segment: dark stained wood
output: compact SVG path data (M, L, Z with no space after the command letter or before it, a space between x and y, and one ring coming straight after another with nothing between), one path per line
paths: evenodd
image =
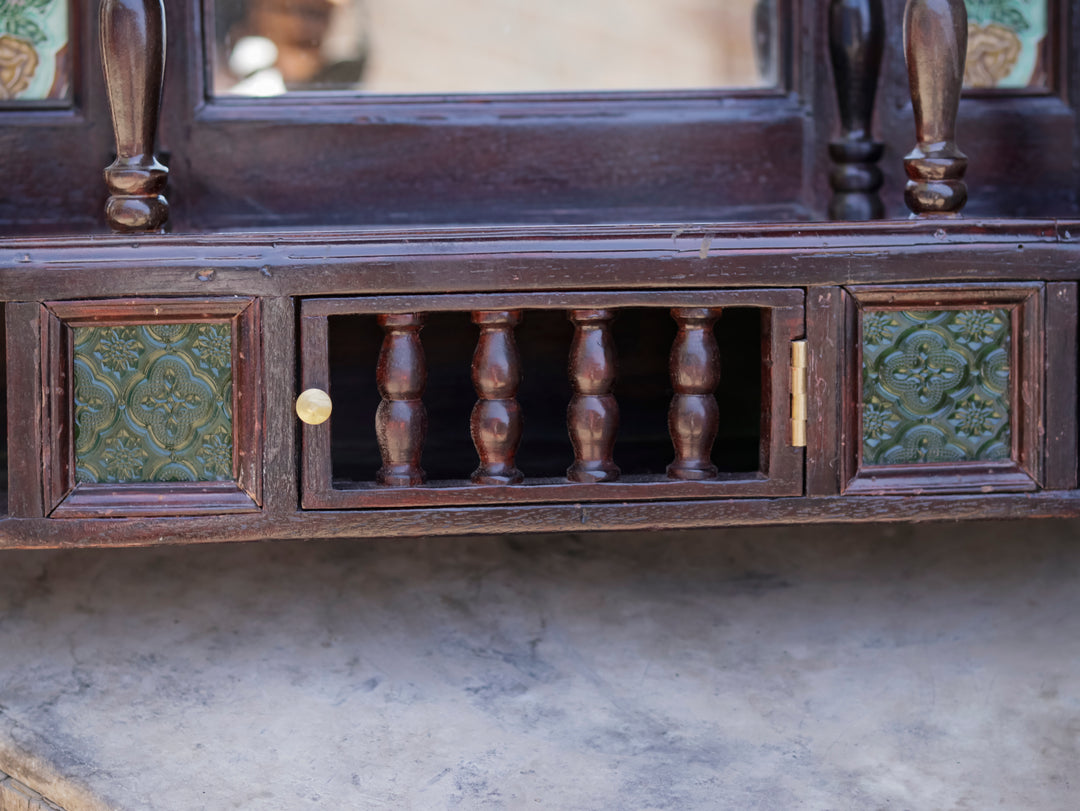
M908 0L904 21L904 40L915 120L917 146L904 160L909 180L905 190L905 201L913 213L920 216L957 216L967 201L967 188L963 180L967 167L967 158L956 145L956 128L967 47L967 14L964 0Z
M168 323L184 323L228 319L241 315L254 302L251 298L236 296L208 298L157 298L145 296L131 298L94 300L91 304L82 300L48 302L49 311L70 326L129 325L144 324L149 322Z
M878 287L852 287L847 311L846 374L843 414L844 493L848 495L951 492L955 493L1035 490L1043 484L1044 413L1043 393L1045 370L1043 300L1044 290L1042 284L1004 284L934 285L912 285L898 288ZM865 465L862 460L862 417L860 405L862 386L862 339L858 319L860 306L873 304L876 309L954 309L992 306L1010 309L1012 323L1010 373L1012 440L1012 461L999 463L941 463L926 465Z
M214 231L223 228L282 228L411 223L792 221L824 218L830 197L828 143L835 135L835 94L829 66L825 4L795 1L778 3L781 53L780 91L497 97L461 99L208 99L206 87L207 20L196 0L171 0L167 5L169 67L162 109L161 141L171 153L174 172L170 221L177 232ZM1070 44L1080 40L1080 17L1066 0L1050 0L1048 51L1049 91L965 94L958 132L979 187L965 211L968 216L1075 216L1080 209L1078 60L1070 57ZM0 135L0 174L6 181L0 204L0 233L84 233L104 230L101 167L112 161L114 148L97 39L98 19L95 6L73 2L76 105L70 109L8 108ZM878 98L878 135L891 155L902 155L912 146L910 98L900 39L904 0L883 0L888 35ZM889 216L906 214L902 198L905 177L900 160L887 159L881 166L888 177L883 192ZM343 170L339 155L360 156Z
M32 302L8 302L5 307L7 368L7 401L8 405L7 442L9 469L8 511L11 516L22 518L44 517L42 466L45 453L42 443L42 420L45 412L42 387L43 319L42 306Z
M792 446L792 403L790 383L791 343L805 334L805 314L802 301L798 306L776 307L770 311L770 318L764 321L761 342L763 366L770 373L762 375L760 469L770 475L796 483L803 477L805 448Z
M675 459L667 468L667 475L673 479L693 481L714 478L719 471L710 458L719 426L719 409L714 392L720 380L720 351L712 330L722 311L706 308L674 308L671 313L679 327L669 362L674 393L668 416L668 425L675 452Z
M41 378L43 402L42 407L43 490L45 512L50 515L70 493L74 486L74 458L67 458L73 453L75 424L71 405L74 395L74 375L70 327L46 309L42 316L43 372Z
M407 313L410 307L443 312L509 309L508 304L513 301L520 310L602 309L691 307L698 304L712 308L752 307L771 308L801 308L803 291L786 289L744 290L651 290L633 291L601 290L586 292L533 293L529 292L470 295L373 296L311 299L303 302L303 313L305 318L352 314Z
M284 518L257 514L206 517L125 519L0 519L0 549L32 549L103 546L115 547L279 539L444 537L489 534L631 530L638 531L797 524L830 524L1066 518L1080 517L1080 491L1053 491L1022 494L871 496L816 498L671 500L630 503L579 503L555 505L507 505L419 510L413 509L296 512Z
M66 517L184 515L259 510L262 500L264 424L260 300L231 297L219 299L137 299L47 302L42 318L43 366L41 377L44 395L41 437L45 507L51 516ZM71 329L76 326L111 324L142 324L155 323L229 323L233 337L233 481L208 483L96 485L76 484L73 410Z
M844 493L849 485L858 475L862 452L862 332L859 324L860 310L855 297L850 290L844 289L840 299L843 310L843 324L839 351L841 376L839 383L840 422L837 427L840 457L839 462L840 473L839 492Z
M621 288L628 297L635 290L809 286L970 280L976 266L982 278L1060 281L1080 280L1080 222L934 219L801 226L769 225L682 229L665 226L454 229L286 234L216 234L211 237L177 236L0 240L0 288L9 299L94 298L131 295L134 278L144 295L224 296L229 295L315 296L355 294L361 275L364 293L429 294L431 277L438 276L440 292L519 292ZM500 307L514 308L512 293ZM201 280L212 267L213 279Z
M1078 384L1077 380L1078 352L1078 319L1080 312L1078 301L1078 287L1076 283L1054 283L1046 285L1045 345L1046 349L1045 400L1046 459L1043 485L1048 489L1072 490L1078 486Z
M263 429L262 492L264 510L276 514L289 514L298 507L297 437L299 430L294 405L296 393L296 322L294 301L289 298L266 298L261 301L262 332L260 357L262 372L255 393L262 398Z
M1063 0L1051 0L1045 90L959 94L956 51L963 34L958 0L917 0L909 5L910 86L896 26L887 26L882 81L875 80L878 19L900 20L904 0L781 1L779 88L769 90L404 99L212 99L205 90L203 20L193 0L171 0L167 9L172 53L161 131L175 171L173 223L181 235L102 237L100 168L110 160L107 95L118 99L116 183L134 183L152 207L165 175L154 165L155 49L104 44L110 87L102 85L91 10L74 3L75 103L5 110L0 136L0 231L16 237L0 240L0 298L10 303L8 361L12 512L31 518L0 519L0 545L96 545L255 538L710 526L744 523L1077 515L1077 283L1080 277L1080 223L1074 219L1008 220L1001 216L1080 216L1080 62L1070 52L1080 40L1080 16ZM596 485L537 478L512 486L455 481L392 488L332 482L331 423L302 428L303 513L297 511L295 306L300 306L300 374L328 391L327 318L352 311L395 317L427 312L763 307L760 469L691 483L647 475ZM264 326L249 326L243 341L252 376L235 410L251 412L262 461L242 459L241 488L207 497L207 487L179 491L74 487L51 440L70 433L67 319L90 313L88 323L120 323L141 302L132 295L152 297L159 312L233 319L228 296L259 297ZM854 310L878 294L903 307L944 299L967 306L999 302L1014 309L1016 464L926 473L896 468L861 479L852 428L858 403ZM989 220L782 225L777 220L862 216L873 207L879 167L889 179L881 194L888 212L899 215L904 181L898 159L878 167L870 128L877 85L879 139L897 156L912 142L907 99L914 93L919 146L908 162L917 208L941 215L958 206L963 179L957 133L980 186L967 211ZM804 451L789 447L786 369L791 339L810 341L810 424L803 490ZM513 467L513 452L494 433L476 444L489 463ZM165 496L170 509L221 512L264 504L262 513L152 517ZM121 500L134 520L42 517L58 502L57 515L108 515ZM486 376L476 384L481 403L512 402ZM159 13L152 1L107 0L103 9ZM1040 486L1071 492L1000 495L973 491ZM828 143L841 120L831 207ZM151 44L155 20L136 16L127 20ZM1011 282L1047 283L1020 303ZM489 424L514 433L510 411ZM851 495L861 488L919 495ZM349 419L349 403L339 403L334 419ZM61 302L42 318L39 302ZM832 44L834 84L824 55ZM686 224L739 219L744 224ZM259 233L220 233L239 226Z
M165 21L162 0L102 0L100 14L100 31L102 58L116 140L116 159L104 172L110 196L106 208L106 217L110 226L116 231L155 231L163 226L168 217L168 205L162 193L167 183L168 169L156 160L154 152L159 116L165 52Z
M610 331L614 313L604 309L572 310L569 314L575 330L568 371L574 394L568 407L567 424L575 455L574 461L567 471L567 477L571 482L584 483L612 482L618 479L620 471L613 459L614 448L619 419L618 405L613 393L616 377L615 350Z
M830 155L835 164L829 178L834 195L829 205L829 218L835 220L874 220L884 217L884 205L878 193L884 178L877 164L884 152L884 144L874 140L871 128L885 37L884 15L881 0L829 0L829 30L830 52L837 93L842 133L840 138L829 144Z
M347 402L336 406L328 420L318 425L301 424L301 503L304 508L313 509L327 506L322 495L332 490L331 430L336 420L352 419ZM329 328L327 316L312 315L309 311L312 301L304 301L301 305L300 334L301 380L300 390L318 388L327 392L333 400L334 392L330 386L330 377L328 347ZM294 398L299 392L290 392Z
M620 502L663 499L682 499L689 500L723 497L769 498L798 495L803 486L798 476L784 476L790 471L768 471L722 473L712 479L700 481L675 481L663 474L630 476L624 475L599 487L593 482L580 483L560 478L526 478L523 483L511 485L477 485L466 479L431 482L408 488L385 488L371 482L350 483L337 481L335 489L319 494L316 500L305 498L305 505L317 504L319 509L340 510L409 507L436 508L458 506L509 504Z
M382 398L376 417L376 432L383 463L376 475L377 484L388 487L406 487L422 484L426 477L420 465L427 425L427 414L422 398L426 380L426 366L419 334L424 322L424 315L419 313L380 314L378 320L385 333L376 373L376 382Z
M212 482L208 483L192 483L132 485L76 484L66 495L49 516L54 519L69 518L105 518L112 517L137 518L167 515L172 516L210 515L258 512L259 506L252 497L234 482Z
M479 399L473 408L470 424L471 434L481 464L471 476L472 483L482 485L517 484L524 480L524 475L515 465L516 452L521 438L523 423L522 410L516 398L521 376L520 362L513 331L521 319L521 311L506 310L502 311L479 311L472 314L472 322L481 327L472 367L472 378Z
M812 288L807 291L806 314L806 336L810 347L808 377L808 422L806 458L806 496L831 496L840 493L840 434L841 414L840 405L844 379L841 364L845 342L845 325L843 293L839 287Z

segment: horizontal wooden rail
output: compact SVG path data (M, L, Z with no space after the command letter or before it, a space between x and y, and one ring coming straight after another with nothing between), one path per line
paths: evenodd
M785 498L767 499L665 500L618 504L500 505L473 507L339 511L298 511L286 514L127 520L113 519L0 519L0 549L63 548L102 546L114 547L319 538L395 538L520 533L682 529L804 524L1080 518L1080 491L962 496Z
M142 295L197 295L324 296L366 294L494 293L565 290L801 287L858 283L1031 280L1070 281L1080 280L1080 221L941 220L834 224L710 226L522 228L268 234L219 234L203 237L165 235L0 241L0 290L7 301L129 296L135 288Z

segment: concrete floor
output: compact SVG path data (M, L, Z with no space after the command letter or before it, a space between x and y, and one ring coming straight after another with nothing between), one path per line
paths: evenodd
M794 809L1024 809L1076 811L1080 799L1080 522L842 528L792 528L693 533L249 545L167 549L0 553L0 768L70 811L238 809Z

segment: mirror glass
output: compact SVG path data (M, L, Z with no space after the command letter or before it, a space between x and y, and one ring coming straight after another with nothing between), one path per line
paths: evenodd
M423 0L215 0L212 84L215 94L270 96L292 91L360 92L374 94L427 94L750 88L775 85L777 53L777 0L458 0L450 4Z

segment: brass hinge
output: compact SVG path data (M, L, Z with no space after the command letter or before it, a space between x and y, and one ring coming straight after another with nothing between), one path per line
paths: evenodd
M807 400L808 378L808 344L806 340L792 341L791 348L790 383L791 397L791 444L795 447L805 447L807 443Z

